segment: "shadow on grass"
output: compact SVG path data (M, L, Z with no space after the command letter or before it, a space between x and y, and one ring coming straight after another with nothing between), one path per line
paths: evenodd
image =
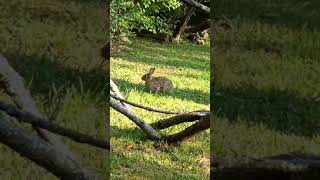
M238 1L226 0L228 1L219 1L215 2L216 10L214 14L214 18L224 16L234 18L241 16L241 18L246 19L252 21L258 21L267 23L275 25L283 26L288 28L300 30L304 26L311 29L320 29L320 25L318 19L320 4L320 1L315 0L307 1L290 0L276 1L266 1L256 0L252 1L248 0Z
M181 162L176 154L172 152L172 145L167 147L168 146L159 147L155 142L152 148L147 148L142 142L147 139L141 129L137 128L123 129L113 126L111 126L111 137L117 139L121 139L122 144L127 140L132 142L133 140L134 146L130 143L121 148L121 152L115 151L111 154L118 156L116 164L118 164L118 171L120 167L125 167L138 166L133 164L141 162L144 165L140 167L139 171L146 171L141 173L145 178L147 177L153 179L157 179L157 174L153 175L152 173L145 176L145 172L150 172L150 167L154 171L161 171L158 173L163 174L163 172L167 172L166 179L177 179L178 176L181 179L199 179L203 172L194 173L187 171L181 171L186 168L181 167L175 170L164 165L159 165L159 163L155 163L155 161L153 158L149 159L149 158L137 160L137 157L134 157L136 153L144 153L159 154L165 154L166 156L170 156L170 160L174 162ZM137 151L131 155L131 153L124 156L124 152L129 150L130 152ZM175 148L176 147L181 145L175 144ZM116 172L114 169L110 171ZM119 160L119 158L123 159L125 160ZM179 163L175 165L181 165Z
M267 92L258 90L253 87L243 87L238 89L218 88L220 89L215 88L216 91L222 94L221 96L215 94L212 98L214 113L222 117L226 117L231 122L235 122L239 116L250 124L259 124L261 123L274 130L280 131L287 134L292 134L304 136L320 135L320 103L312 100L308 100L297 97L295 94L284 91L274 90Z
M110 126L110 137L118 139L118 138L127 139L138 142L139 141L143 141L147 139L146 136L141 129L137 127L131 128L124 128L126 129L115 127L117 126ZM127 121L127 119L124 120Z
M171 153L166 153L166 156L170 158L164 162L170 163L168 160L175 164L174 168L166 165L167 164L157 162L154 158L141 158L141 156L136 156L136 153L125 153L116 151L112 153L112 156L116 156L116 158L110 158L117 161L112 163L116 164L111 170L113 179L130 179L130 177L135 177L135 179L158 179L160 175L163 179L173 180L177 179L186 180L190 180L205 179L209 178L208 175L204 175L201 171L192 172L191 170L187 170L185 164L188 162L182 162L175 154ZM132 150L130 148L130 152L135 150L147 154L144 156L153 156L159 153L155 150L146 151L144 147L137 146L136 149ZM137 171L137 166L139 168Z
M209 98L210 94L202 91L197 90L183 89L175 88L172 92L168 93L159 93L158 96L167 96L175 98L178 98L182 100L186 100L195 102L199 104L209 105L210 104L210 100ZM121 92L122 91L128 91L132 90L143 91L147 92L143 83L139 84L132 83L128 81L121 79L113 79L114 81L118 86Z
M106 88L106 84L105 83L108 78L105 71L101 69L93 69L88 71L84 71L70 67L68 67L58 62L54 62L44 57L40 58L35 56L27 56L12 54L4 54L13 68L24 78L26 86L32 85L29 88L33 95L41 95L45 97L49 95L49 91L53 90L53 84L56 89L74 86L77 90L93 93L97 93Z

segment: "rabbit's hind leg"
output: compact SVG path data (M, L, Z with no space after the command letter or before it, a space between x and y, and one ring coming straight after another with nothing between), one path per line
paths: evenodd
M159 93L161 89L160 87L157 87L155 91L155 93Z

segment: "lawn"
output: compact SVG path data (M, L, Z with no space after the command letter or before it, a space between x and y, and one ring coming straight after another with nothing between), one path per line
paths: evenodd
M320 155L320 53L320 24L318 20L320 3L314 0L305 2L284 0L280 2L275 0L267 1L233 1L229 0L216 2L213 19L223 19L230 22L232 28L226 31L217 27L213 32L214 51L212 55L214 66L214 93L213 108L215 120L211 125L213 134L211 143L213 155L217 157L240 157L244 156L255 157L262 157L291 152L312 153Z
M209 44L202 46L197 46L188 42L184 42L180 44L162 43L158 43L151 40L139 38L132 38L132 44L127 46L124 50L112 52L111 67L111 77L118 86L126 99L133 102L165 110L178 111L190 111L202 109L209 110L210 102L210 74L209 63L210 59ZM209 145L210 141L209 134L209 130L201 133L177 145L169 145L162 142L156 149L153 142L146 139L142 131L132 122L124 116L113 110L111 110L111 159L110 170L112 179L160 179L202 179L209 179ZM163 76L168 78L173 81L175 88L172 92L156 94L146 91L141 76L148 72L151 67L156 67L155 76ZM169 115L149 112L135 108L133 110L148 123L154 122ZM177 132L191 123L189 123L166 129L160 133L170 134Z
M105 103L106 98L105 71L99 65L101 61L100 54L100 49L104 43L105 32L103 23L105 22L104 9L99 3L86 1L44 0L18 0L6 1L0 0L0 53L7 57L10 63L24 79L42 113L49 117L59 98L63 98L64 102L57 120L58 124L101 138L106 138ZM0 144L0 179L57 179L45 170L25 159L4 145ZM68 139L63 138L70 149L81 161L84 166L106 178L108 177L106 151L83 144L76 143ZM7 100L5 95L0 93L0 99ZM27 124L22 126L31 129Z

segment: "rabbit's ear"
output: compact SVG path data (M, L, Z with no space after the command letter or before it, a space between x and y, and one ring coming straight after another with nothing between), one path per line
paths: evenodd
M151 68L150 67L149 74L153 74L155 70L155 67Z

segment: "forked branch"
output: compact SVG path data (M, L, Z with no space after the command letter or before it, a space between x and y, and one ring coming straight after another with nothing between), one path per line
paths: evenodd
M169 143L172 143L176 142L181 141L190 137L198 133L210 128L210 116L208 113L208 115L203 117L198 121L189 127L185 129L178 133L168 136L162 138Z
M40 117L44 117L40 112L37 107L35 102L32 97L31 94L24 84L24 80L10 65L6 58L0 55L0 88L3 88L8 95L9 95L11 99L16 105L20 109L29 112L36 115ZM77 159L70 150L65 146L60 137L50 132L45 129L34 127L34 129L38 132L39 136L46 140L46 141L60 149L61 153L65 153L75 160Z
M111 107L120 113L124 115L134 122L136 125L142 129L149 139L154 140L162 140L166 141L170 143L181 141L209 128L210 128L210 112L205 110L189 112L173 112L165 111L153 108L140 105L126 100L122 98L116 96L110 92L111 95L110 102ZM150 125L131 111L131 107L130 109L127 108L128 104L150 111L167 114L177 114L177 115L169 118L160 120ZM178 133L168 136L162 136L154 129L163 129L183 123L188 122L193 122L196 121L194 124ZM118 89L115 83L111 80L114 84L112 86L116 89ZM127 104L125 105L121 104L120 102ZM121 94L119 90L119 94Z
M200 119L205 116L209 116L210 112L206 111L208 112L201 112L204 114L200 114L198 111L198 114L194 114L194 112L182 114L165 119L162 119L156 122L151 124L151 126L157 129L163 129L176 125L187 122L193 122Z
M143 130L149 139L154 140L160 140L161 138L161 137L158 133L158 132L153 129L150 125L134 114L130 111L124 106L119 103L112 98L110 98L110 106L114 109L127 117L131 120L139 127Z

